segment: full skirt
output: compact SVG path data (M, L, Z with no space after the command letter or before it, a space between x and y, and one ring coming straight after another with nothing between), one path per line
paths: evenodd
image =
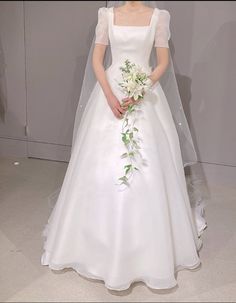
M155 289L173 288L177 283L175 272L181 269L192 269L198 267L200 263L198 252L202 244L195 224L187 190L186 183L178 135L166 97L159 82L152 91L147 92L136 113L135 124L139 131L140 152L143 160L137 163L139 170L135 171L129 186L119 185L118 178L123 175L123 168L127 160L120 157L126 150L125 146L121 139L121 129L123 120L116 118L109 107L106 99L98 81L91 94L84 112L59 196L42 234L45 238L41 264L48 265L51 269L58 270L66 268L72 268L83 276L104 281L106 287L115 290L125 290L135 281L143 281L148 286ZM112 73L106 72L112 87L118 97L124 97L113 81Z

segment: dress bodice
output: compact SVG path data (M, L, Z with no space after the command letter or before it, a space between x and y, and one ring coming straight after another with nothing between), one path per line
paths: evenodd
M145 26L134 26L114 25L114 7L101 7L98 11L98 23L96 27L96 36L95 43L99 43L107 45L110 44L112 60L111 68L119 66L127 59L141 66L148 73L151 69L149 63L150 55L153 47L169 47L168 42L170 38L169 21L170 23L170 13L166 10L161 10L157 8L154 8L152 14L149 25Z
M111 50L112 58L112 66L117 65L121 65L127 57L132 61L142 66L145 70L150 68L149 65L149 60L155 37L155 19L156 15L155 8L152 14L150 22L148 26L132 26L114 25L114 14L113 7L110 7L108 14L108 20L109 24L108 29Z

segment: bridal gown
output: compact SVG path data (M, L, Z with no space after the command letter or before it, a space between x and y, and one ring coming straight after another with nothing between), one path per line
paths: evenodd
M121 128L123 121L115 117L108 104L100 84L96 82L85 108L59 196L42 234L45 238L41 264L47 265L54 270L73 268L76 272L85 277L104 281L106 288L114 290L125 290L135 281L142 281L150 288L161 289L174 287L177 283L175 273L181 269L193 269L201 265L198 252L202 244L195 224L187 190L178 135L167 100L161 86L158 81L146 94L137 111L136 127L139 129L140 151L147 164L140 164L139 170L134 173L130 186L126 187L118 185L117 179L123 175L123 170L126 160L119 156L126 151L121 138ZM120 67L126 58L142 66L143 70L150 74L149 58L153 45L168 47L167 23L169 11L154 8L149 26L127 26L115 25L113 21L114 13L113 8L101 7L98 12L98 20L95 43L110 44L112 55L112 63L105 71L112 90L120 101L124 96L117 84L121 77Z

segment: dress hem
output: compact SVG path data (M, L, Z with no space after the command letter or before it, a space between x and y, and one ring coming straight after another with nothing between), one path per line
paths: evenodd
M45 251L46 252L42 255L41 262L42 265L47 266L51 269L56 271L65 269L70 268L74 270L80 275L83 277L94 280L95 281L102 281L107 289L117 291L121 291L128 290L134 282L143 282L148 288L159 290L170 289L178 285L177 281L174 277L169 279L170 283L167 284L169 285L165 285L159 286L155 285L151 283L148 283L147 280L151 280L152 279L147 277L145 278L137 278L130 281L119 287L112 286L108 284L107 285L106 279L100 276L92 274L91 272L82 270L79 264L72 263L68 264L63 264L57 265L44 260L43 261L44 257L45 254L45 257L49 257L49 253ZM175 275L178 271L185 270L193 270L199 268L201 264L201 263L200 259L198 262L193 265L179 265L175 267L175 269L174 273Z

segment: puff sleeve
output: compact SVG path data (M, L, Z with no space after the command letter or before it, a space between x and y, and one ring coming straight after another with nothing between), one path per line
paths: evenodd
M98 9L98 21L95 30L95 43L97 43L107 45L109 44L108 31L108 8L106 7L102 7Z
M168 40L169 40L171 35L170 32L170 13L166 10L162 9L164 10L160 10L158 14L158 18L156 28L155 37L155 41L154 46L157 47L165 47L169 48Z

